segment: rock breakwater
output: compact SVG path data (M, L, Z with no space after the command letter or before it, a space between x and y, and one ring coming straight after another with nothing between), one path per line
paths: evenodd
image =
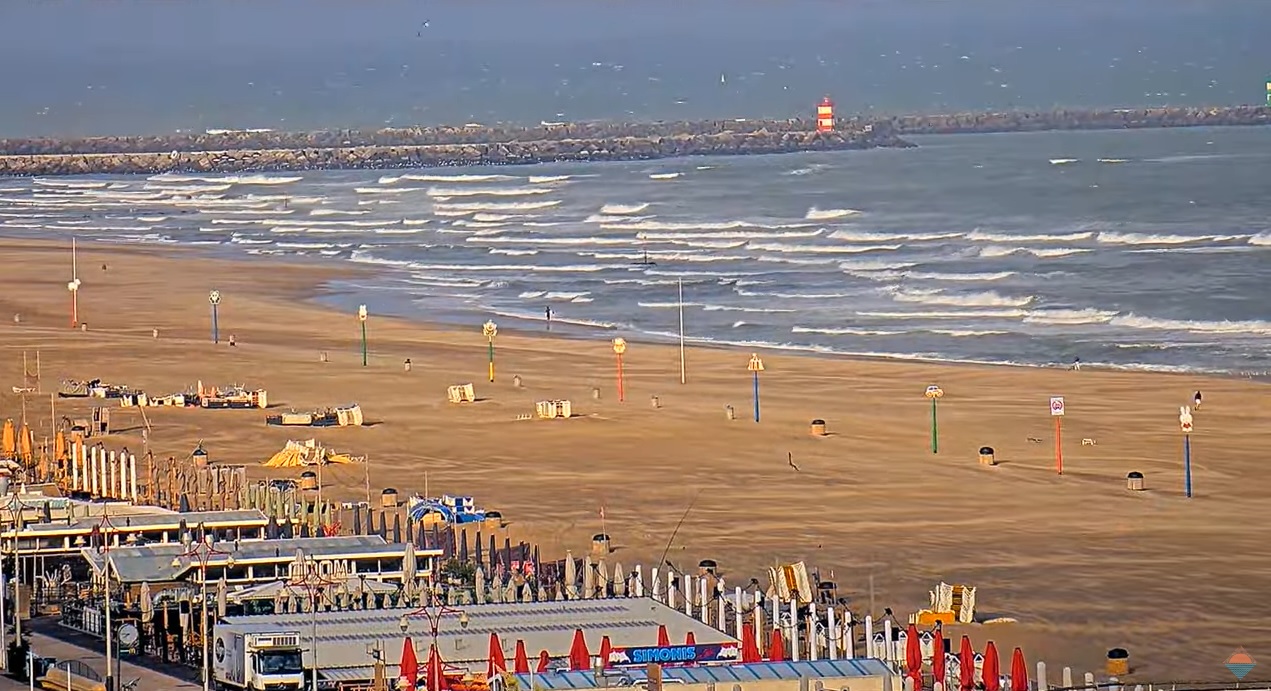
M940 114L842 118L834 132L818 133L812 120L727 120L642 123L559 123L529 127L476 125L306 132L224 131L167 135L62 139L0 139L0 175L146 174L172 172L296 171L310 169L427 167L465 165L504 165L562 161L640 160L700 155L763 154L913 146L903 135L1249 125L1271 125L1271 108L1250 106L1229 107L1074 110L1027 112Z

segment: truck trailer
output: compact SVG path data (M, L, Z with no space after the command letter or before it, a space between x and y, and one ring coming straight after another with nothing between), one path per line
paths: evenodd
M305 679L300 632L295 631L258 632L246 633L228 625L219 623L215 626L213 649L213 679L216 688L232 691L302 691Z

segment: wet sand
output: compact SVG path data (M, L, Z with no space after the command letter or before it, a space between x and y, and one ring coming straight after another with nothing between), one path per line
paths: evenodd
M580 555L600 528L600 506L617 549L609 561L650 566L663 557L681 569L715 558L731 583L744 584L774 562L803 559L837 583L860 617L868 607L871 576L876 614L890 606L901 616L927 604L927 592L941 580L977 586L979 615L1016 618L1019 623L954 627L950 634L1025 646L1030 662L1047 659L1054 684L1061 666L1100 671L1107 648L1126 647L1138 681L1229 681L1223 661L1238 646L1271 659L1264 626L1271 609L1260 596L1271 573L1271 532L1263 521L1271 480L1263 468L1271 437L1269 389L1248 381L1162 374L1034 369L828 358L762 351L762 422L754 423L748 351L689 348L687 386L679 383L678 348L627 339L625 404L617 401L614 355L607 340L569 340L501 327L496 342L497 382L486 382L486 346L479 323L460 329L378 317L370 304L370 367L362 368L357 317L307 303L322 281L352 273L329 265L216 260L183 248L80 244L80 314L88 332L69 329L69 250L46 243L0 240L0 418L20 416L21 352L40 350L46 396L27 396L27 412L41 437L51 433L48 397L60 378L99 378L161 395L203 382L264 387L284 411L358 402L374 425L359 429L291 430L265 427L263 411L148 410L154 453L184 457L202 440L213 461L257 466L291 438L315 438L339 450L370 457L371 487L474 495L479 504L505 513L512 539L538 541L548 559L570 548ZM1193 439L1196 498L1184 499L1178 408L1198 388L1205 394ZM363 467L325 471L326 491L348 499L365 498ZM515 421L544 398L570 398L581 417L565 421ZM134 409L111 411L119 445L141 448L142 418ZM1064 475L1056 476L1050 395L1064 395ZM928 384L941 385L939 454L930 451ZM445 403L445 386L473 382L481 401L460 407ZM211 344L208 291L220 289L221 345ZM1145 473L1148 492L1126 491L1129 471ZM807 432L811 419L824 418L832 435L818 439ZM999 466L979 466L977 450L994 446ZM58 414L86 413L88 403L59 401ZM693 507L668 549L668 540L690 503ZM735 406L737 420L727 421L724 406Z

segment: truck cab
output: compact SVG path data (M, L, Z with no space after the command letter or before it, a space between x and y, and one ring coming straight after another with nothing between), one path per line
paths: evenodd
M218 624L214 635L213 662L213 677L217 688L235 691L302 691L305 673L299 632L290 631L251 632L239 630L230 625Z

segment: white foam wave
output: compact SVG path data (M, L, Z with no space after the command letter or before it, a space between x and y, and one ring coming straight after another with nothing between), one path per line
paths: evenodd
M845 271L893 271L906 269L915 266L916 262L897 262L875 259L847 259L839 262L839 268Z
M530 249L526 250L520 249L490 248L488 251L489 254L505 255L510 256L530 256L538 254L539 250Z
M428 182L451 183L474 183L508 181L518 179L514 176L494 174L465 174L447 175L425 174L402 174L399 179Z
M147 180L161 182L204 182L216 184L223 183L245 185L278 185L294 183L303 180L302 176L275 176L259 174L250 175L206 176L188 175L169 173L165 173L148 177Z
M1022 320L1026 323L1060 325L1103 324L1111 322L1118 314L1117 312L1089 308L1085 309L1042 309L1029 311Z
M606 215L627 215L638 214L646 209L651 205L648 203L637 203L633 204L605 204L598 213Z
M551 175L549 176L530 176L528 179L531 184L547 184L567 181L573 177L572 175Z
M650 174L648 177L653 180L670 180L678 178L683 174L678 172L674 172L672 173L664 173Z
M1110 164L1124 163L1127 162L1127 159L1119 158L1098 158L1097 161L1101 163Z
M1154 245L1165 244L1172 245L1206 241L1218 239L1217 236L1209 235L1195 236L1187 235L1165 234L1124 233L1116 232L1100 232L1096 239L1099 243L1108 244L1131 245Z
M1090 249L1082 248L1039 248L1017 247L987 246L980 249L978 256L985 258L992 258L1009 256L1013 254L1029 254L1041 258L1052 258L1090 252Z
M1110 325L1137 329L1181 331L1195 333L1222 334L1238 334L1271 335L1271 322L1263 321L1202 321L1166 319L1140 316L1131 313L1114 317Z
M463 212L468 213L482 211L502 212L507 211L520 211L544 209L554 207L560 204L561 200L545 200L529 202L487 202L441 203L433 203L434 213L441 215L451 214L455 212Z
M892 335L900 335L906 333L905 331L870 329L850 327L828 328L794 326L791 330L792 333L821 334L830 335L852 335L869 336Z
M817 220L817 221L837 219L852 216L858 215L862 212L854 209L819 209L816 207L811 207L806 213L804 218L808 220Z
M1086 240L1094 236L1092 231L1083 232L1056 234L1015 234L993 233L976 230L966 234L966 238L973 241L982 241L1003 243L1022 242L1068 242Z
M188 185L167 185L152 183L143 184L143 189L175 195L186 195L215 193L228 191L233 185L228 183L220 184Z
M1271 246L1271 232L1263 232L1252 236L1247 240L1248 244L1256 246Z
M427 188L417 187L357 187L354 191L359 194L377 195L398 194L403 194L413 192L426 191Z
M168 220L169 217L165 216L138 216L135 218L139 221L150 223L159 223Z
M757 251L768 251L798 253L814 253L853 254L877 251L892 251L900 249L901 245L896 244L886 245L867 245L845 246L823 245L807 245L784 243L765 243L751 242L746 245L746 249Z
M32 180L33 184L40 186L82 190L95 189L107 188L108 182L88 181L64 180L40 178L36 178Z
M350 215L354 216L366 214L370 212L363 210L345 210L335 209L317 208L310 211L310 216L331 216Z
M448 197L491 196L530 196L551 193L555 189L548 187L432 187L427 189L426 194L431 197Z
M751 307L710 304L704 304L703 311L711 312L716 311L754 313L793 313L798 310L786 308ZM736 283L740 285L742 281Z
M863 317L885 319L900 319L904 320L917 319L958 319L962 320L983 318L996 319L1017 319L1022 317L1027 313L1023 310L1017 309L974 309L970 310L948 310L900 312L888 311L860 311L855 314Z
M1035 299L1031 296L1021 296L1017 297L1007 296L991 291L963 294L948 294L940 290L896 289L890 291L893 299L899 302L904 302L933 305L944 305L974 307L1023 307L1031 304Z
M581 245L623 245L631 243L628 239L622 238L598 237L546 237L496 235L492 236L473 236L465 239L469 243L492 244L560 245L570 246Z
M915 241L929 241L961 237L963 233L953 232L919 233L883 233L863 231L841 230L834 230L826 237L852 242L884 242L904 240Z
M1070 158L1053 158L1048 161L1053 165L1062 165L1074 163L1079 162L1080 159Z

